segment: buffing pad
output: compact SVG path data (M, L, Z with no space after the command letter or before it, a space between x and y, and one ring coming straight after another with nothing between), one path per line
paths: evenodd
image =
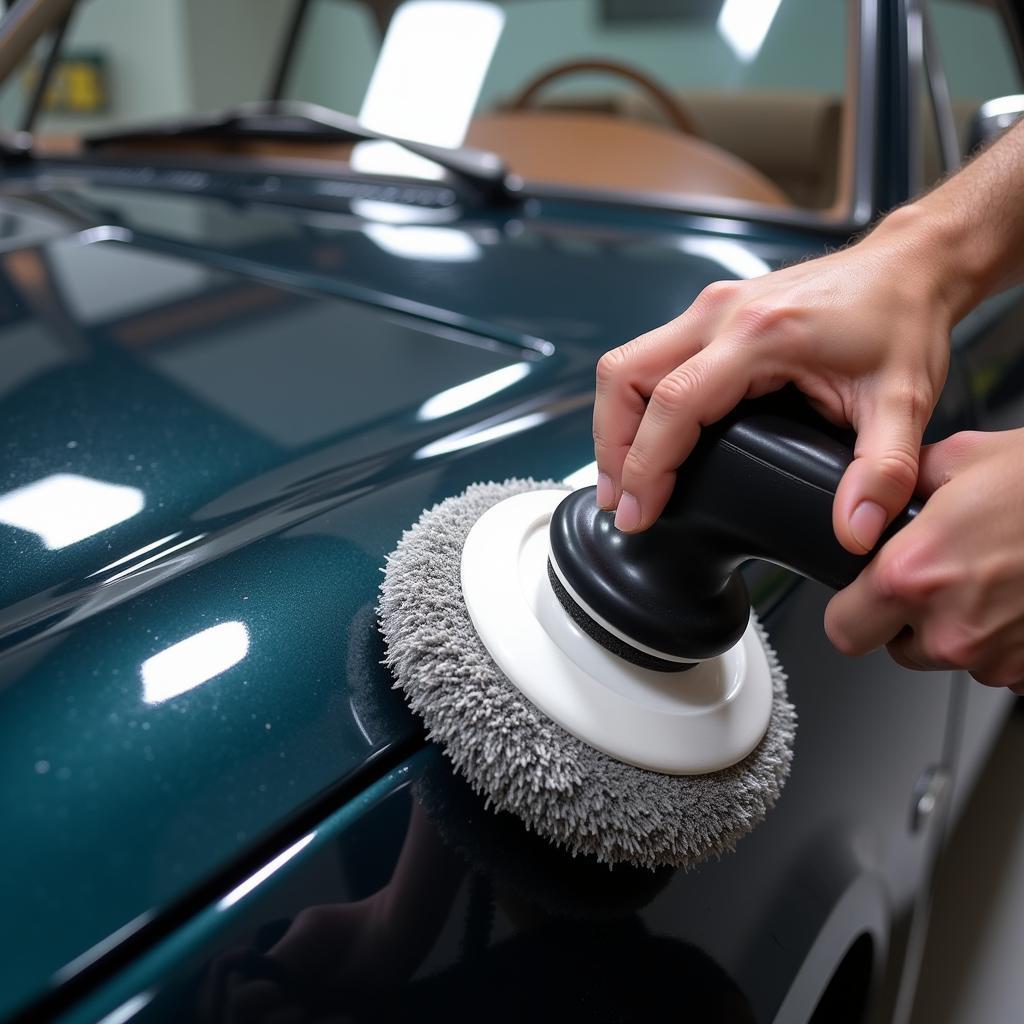
M498 809L513 813L533 831L574 854L589 855L606 864L688 867L733 848L740 837L758 824L777 799L790 769L796 714L787 699L784 674L759 625L754 623L771 670L771 707L767 730L753 751L738 763L706 775L669 775L628 764L590 746L549 719L498 668L474 628L463 594L461 571L463 548L472 526L491 507L513 495L560 486L549 481L510 480L503 483L476 485L424 512L388 559L377 613L386 645L386 661L413 711L423 717L429 733L472 787Z

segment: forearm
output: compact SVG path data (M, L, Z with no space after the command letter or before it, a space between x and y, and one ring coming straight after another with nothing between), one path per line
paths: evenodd
M906 250L908 273L919 273L936 292L936 298L947 304L954 323L980 302L1002 290L1024 280L1024 123L1020 123L945 183L887 217L869 237L880 243Z

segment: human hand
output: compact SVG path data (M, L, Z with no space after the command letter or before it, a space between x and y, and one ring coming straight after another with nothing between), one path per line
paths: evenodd
M964 432L922 449L919 493L928 500L916 519L891 538L852 584L835 596L827 608L825 624L830 641L844 654L859 655L885 644L895 661L910 669L966 669L980 682L1024 694L1024 491L1024 429L992 433Z
M396 980L390 976L389 937L381 933L379 893L358 902L310 906L289 922L274 922L260 930L277 932L271 940L259 934L252 947L233 947L216 957L206 970L199 998L200 1019L211 1024L337 1024L348 1019L345 995L351 985L367 987Z
M837 491L833 515L836 537L849 552L866 553L915 491L921 438L945 380L949 357L949 333L963 303L942 254L932 251L918 213L907 207L893 215L863 241L848 249L755 279L717 283L707 287L679 318L604 355L598 365L594 433L599 476L598 503L605 509L617 508L616 526L627 533L646 529L657 519L673 490L677 469L695 445L701 428L725 416L737 403L793 383L833 422L853 426L857 433L855 456Z

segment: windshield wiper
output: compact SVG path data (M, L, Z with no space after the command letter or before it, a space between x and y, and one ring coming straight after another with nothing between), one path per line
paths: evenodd
M242 104L213 113L145 126L92 135L81 140L88 149L124 142L141 142L210 137L219 138L278 138L308 141L379 141L392 143L411 153L437 164L454 176L469 184L489 202L518 201L522 183L518 177L509 173L500 157L493 153L466 147L455 149L435 146L378 132L366 127L353 116L311 103L291 101L263 101Z

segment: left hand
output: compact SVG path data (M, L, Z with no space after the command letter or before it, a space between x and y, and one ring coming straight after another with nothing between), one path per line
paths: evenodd
M1024 429L999 432L963 432L922 449L918 493L928 500L918 517L888 541L855 581L832 599L826 612L825 627L830 640L842 653L859 656L885 644L893 659L910 670L965 669L980 682L1024 695Z

